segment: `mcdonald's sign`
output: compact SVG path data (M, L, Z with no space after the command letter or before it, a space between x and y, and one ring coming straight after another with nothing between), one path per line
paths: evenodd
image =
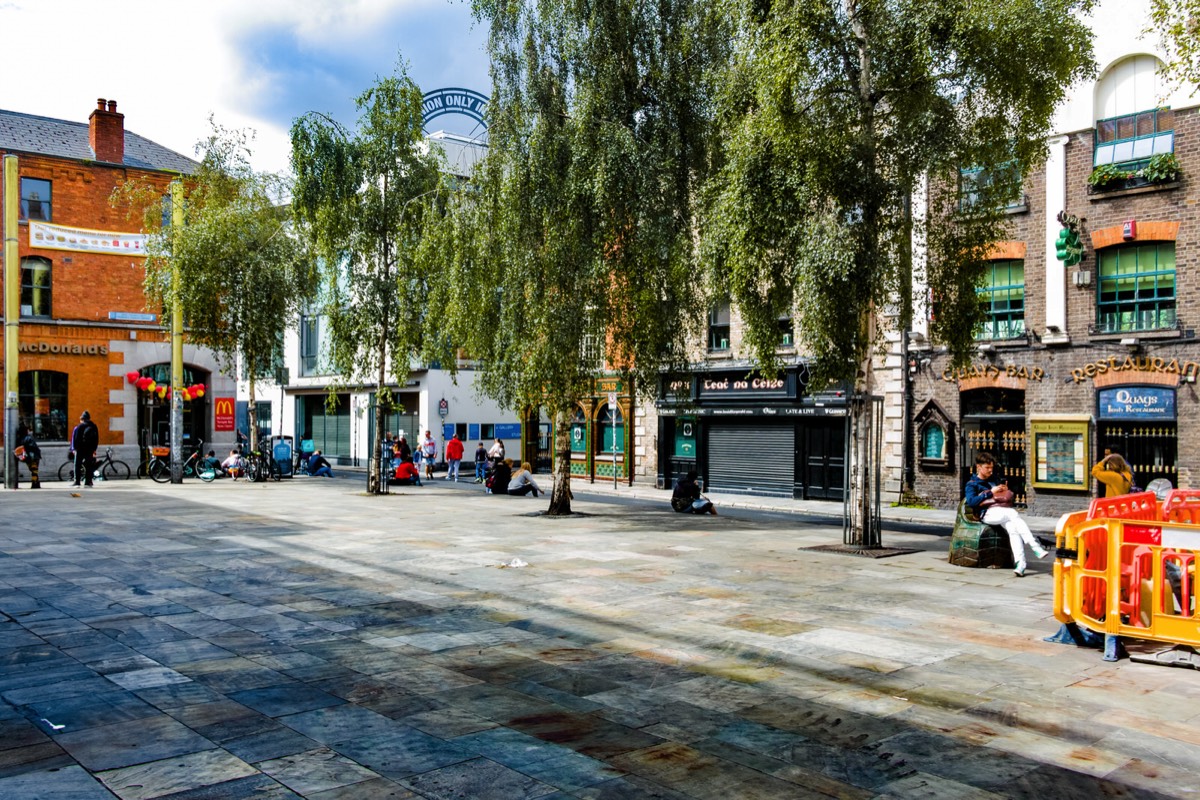
M235 430L235 409L236 407L235 398L229 397L219 397L214 399L214 411L215 415L214 424L214 430L220 432L230 432Z

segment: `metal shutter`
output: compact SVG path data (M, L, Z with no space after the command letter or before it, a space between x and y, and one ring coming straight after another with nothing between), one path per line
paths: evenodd
M794 491L795 425L734 424L714 422L708 428L708 488L714 491L722 491L792 497Z

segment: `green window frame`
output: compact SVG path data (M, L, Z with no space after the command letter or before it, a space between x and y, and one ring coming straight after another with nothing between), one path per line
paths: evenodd
M586 417L582 409L577 408L570 425L571 435L571 453L587 454L588 449L587 424Z
M977 295L985 309L987 319L975 338L1000 340L1018 338L1025 335L1024 304L1025 289L1024 260L999 260L988 262L985 272L983 285L977 289Z
M31 370L18 373L18 399L20 416L39 442L62 442L69 440L68 412L68 373L48 370Z
M1170 329L1176 328L1176 258L1174 241L1113 247L1102 250L1098 254L1097 315L1096 333L1116 333Z
M714 305L709 314L708 335L708 351L713 352L723 352L730 350L730 335L731 331L730 318L730 304L727 300Z
M602 408L598 423L600 444L602 453L613 453L615 443L615 452L619 454L625 451L624 432L625 428L622 414L619 408L607 405Z
M1099 120L1095 126L1093 167L1109 164L1118 164L1131 169L1138 169L1145 166L1153 155L1174 152L1174 112L1169 108L1160 108Z
M997 203L997 207L1007 210L1019 210L1027 205L1027 199L1023 191L1023 183L1017 171L1015 162L1006 162L989 171L979 167L959 169L959 205L961 211L968 211L980 205L983 195L996 195L1003 187L999 185L1012 182L1016 194L1002 204Z

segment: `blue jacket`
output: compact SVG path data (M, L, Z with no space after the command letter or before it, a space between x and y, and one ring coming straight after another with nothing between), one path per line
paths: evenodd
M1000 482L996 481L985 481L976 474L972 474L965 487L965 499L968 506L978 514L980 513L982 504L993 496L992 489Z

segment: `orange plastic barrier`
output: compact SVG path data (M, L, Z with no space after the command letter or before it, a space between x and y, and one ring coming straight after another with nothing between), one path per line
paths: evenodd
M1200 623L1195 595L1200 548L1200 490L1174 490L1160 507L1149 493L1093 501L1086 516L1080 513L1063 516L1057 530L1058 557L1054 566L1056 619L1064 623L1072 623L1102 634L1200 647Z

